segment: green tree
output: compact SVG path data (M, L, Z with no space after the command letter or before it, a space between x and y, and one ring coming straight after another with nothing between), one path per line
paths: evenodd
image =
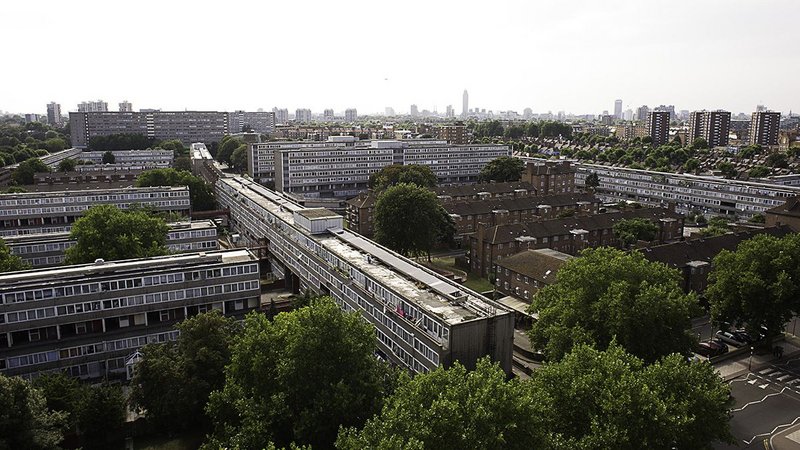
M137 177L136 186L140 187L157 186L188 186L190 193L191 204L193 211L204 211L216 209L216 201L214 197L213 188L201 178L194 176L190 172L171 168L164 168L162 169L155 169L143 172Z
M224 368L230 361L231 353L230 346L240 330L239 324L231 318L227 318L216 310L181 321L177 326L180 333L176 343L150 344L141 349L143 359L137 364L132 384L131 399L132 406L143 412L150 423L157 426L166 427L165 431L177 431L210 424L205 415L204 408L212 391L222 389L224 385Z
M25 262L18 256L13 254L7 246L2 238L0 238L0 273L10 272L28 269L31 266Z
M525 135L526 128L522 125L511 125L505 129L503 136L509 139L518 139Z
M499 182L510 182L519 181L525 168L523 161L521 159L505 156L490 161L481 171L479 177L479 182L488 182L492 181Z
M247 172L247 153L248 151L247 146L243 146L238 147L233 153L231 157L231 164L233 168L240 172Z
M38 158L32 157L25 160L19 164L12 174L12 180L15 184L22 185L29 185L33 184L35 173L46 173L51 171L49 167Z
M67 158L61 161L60 161L57 167L57 172L65 172L63 173L75 171L77 166L77 160L71 158Z
M716 323L730 323L739 326L746 326L752 331L757 331L762 326L766 327L773 336L779 334L787 321L800 312L800 234L792 234L779 238L770 235L760 234L739 244L735 251L723 250L714 258L706 295L710 303L712 320Z
M706 139L701 137L700 137L693 139L691 146L689 146L693 149L708 149L709 145Z
M102 163L105 164L114 164L116 159L114 154L110 151L106 151L102 156Z
M188 156L182 156L175 158L173 165L174 170L183 171L191 172L192 169L191 160Z
M544 428L551 434L547 440L554 449L634 449L653 448L664 449L677 448L710 449L715 441L734 443L730 433L728 409L733 402L729 398L729 388L708 363L687 363L681 355L671 355L648 366L640 359L629 354L613 342L605 352L580 344L560 362L547 364L533 373L530 385L543 411Z
M61 138L53 138L47 139L44 143L44 147L48 152L53 153L63 150L67 148L67 144L65 140Z
M738 173L732 163L725 161L721 161L723 162L718 163L717 168L725 178L735 178L738 174Z
M62 372L43 374L34 379L33 385L40 390L46 401L48 409L52 411L59 411L65 413L65 417L70 429L74 431L79 422L83 399L86 398L88 386L81 385L76 378L69 376Z
M760 178L768 176L772 172L769 168L760 165L756 165L749 170L748 174L750 178Z
M788 165L788 158L786 153L780 152L774 152L767 156L765 163L767 166L775 168L786 168Z
M214 424L214 434L207 448L264 448L272 441L282 446L292 442L311 445L315 448L328 448L333 444L340 426L358 427L379 410L385 390L384 367L375 357L375 330L356 313L344 313L329 297L312 301L311 306L280 314L271 321L264 315L254 313L246 316L243 333L234 341L231 362L226 369L225 389L211 393L207 410Z
M592 189L596 189L600 184L599 176L595 172L591 172L590 174L586 176L585 182L585 186L588 188Z
M539 127L537 123L535 122L528 122L525 129L525 135L528 137L538 137L539 135Z
M62 431L67 418L65 413L48 410L46 401L40 390L36 389L28 382L18 377L8 377L0 372L0 449L59 449L58 445L62 438Z
M148 138L142 134L134 133L123 133L104 136L96 136L91 138L88 145L89 149L97 151L116 150L141 150L151 148L155 143L155 139Z
M70 235L77 243L66 251L66 263L71 264L89 263L99 258L107 260L119 260L154 256L166 254L167 250L165 245L168 228L164 220L139 209L123 211L113 205L98 205L89 209L86 214L74 223Z
M613 231L614 235L624 247L629 247L640 240L649 242L654 240L658 232L658 227L652 221L641 218L633 218L631 219L624 219L617 222L613 225Z
M559 360L577 344L583 343L592 344L603 350L615 339L630 353L649 362L671 353L690 354L696 339L689 331L693 314L697 312L697 300L694 294L684 294L681 288L679 273L663 264L647 261L640 252L629 253L607 247L583 250L580 257L568 261L558 272L556 282L540 290L533 299L531 311L540 314L529 333L534 348L542 349L549 360Z
M541 403L534 400L524 383L516 379L508 380L504 372L486 358L479 361L474 371L469 371L457 362L451 368L440 367L430 373L420 374L412 379L405 374L396 392L387 399L381 413L369 420L361 430L342 429L335 446L340 450L377 449L445 449L452 448L469 449L528 449L546 443L546 433L541 419L547 412L541 409Z
M438 181L436 176L428 166L410 164L412 165L393 165L387 166L370 176L369 181L369 188L380 191L399 183L407 183L414 184L421 187L432 189L436 187Z
M374 224L376 241L394 250L403 255L422 254L429 253L430 249L435 245L442 222L440 203L433 192L413 184L401 183L390 187L379 194L375 205Z
M231 158L235 150L243 146L246 152L248 146L240 139L229 136L225 136L222 140L219 145L218 151L216 155L217 160L225 163L231 165Z
M125 422L126 414L126 405L121 389L116 386L103 385L86 389L86 396L83 400L79 415L79 427L84 449L96 449L119 448L122 443L122 428Z

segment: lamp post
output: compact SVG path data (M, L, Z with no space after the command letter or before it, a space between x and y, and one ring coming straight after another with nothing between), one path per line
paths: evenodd
M751 371L752 365L752 360L754 348L752 345L750 348L750 353L748 365L748 371Z

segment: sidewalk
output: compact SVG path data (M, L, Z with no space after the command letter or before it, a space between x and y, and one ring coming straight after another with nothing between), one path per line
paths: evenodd
M753 354L750 362L750 353L743 353L741 356L720 362L714 365L716 371L724 380L728 381L751 371L750 366L753 370L779 360L773 354L769 353L761 355ZM787 333L784 341L777 342L776 345L781 345L784 349L784 354L781 360L785 360L800 355L800 338Z

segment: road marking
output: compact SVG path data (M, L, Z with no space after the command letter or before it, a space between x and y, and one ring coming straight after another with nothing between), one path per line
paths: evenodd
M767 368L760 371L759 374L764 375L766 375L770 373L775 371L777 369L773 368Z
M753 379L746 382L751 385L752 385L759 381L756 377L755 379Z
M765 384L757 386L762 389L767 389L765 388L769 386L769 383L767 383Z
M782 376L776 379L781 382L789 378L793 378L794 376L790 374L789 374ZM793 379L792 382L794 381Z
M732 409L731 412L738 412L743 410L747 407L751 405L760 403L764 401L768 398L774 396L782 394L784 391L788 389L788 387L784 387L780 392L768 394L760 400L756 401L752 401L745 404L745 405L740 408ZM763 389L765 388L769 385L764 385L762 386L758 386Z
M794 425L799 419L800 421L800 416L796 417L791 423L778 425L772 431L768 433L764 433L753 436L753 438L748 441L747 440L743 440L744 443L748 445L752 443L754 441L759 437L768 436L774 433L780 428L784 427L788 427Z

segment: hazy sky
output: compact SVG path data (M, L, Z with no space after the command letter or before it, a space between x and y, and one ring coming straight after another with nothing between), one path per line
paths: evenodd
M473 1L406 0L401 2L327 0L323 1L208 1L146 0L60 1L3 0L0 9L3 64L0 68L0 111L44 113L48 101L60 102L65 113L82 100L104 99L114 111L121 100L130 100L135 108L224 110L284 107L290 110L357 107L360 114L382 111L386 105L406 113L413 102L421 109L444 111L449 103L460 112L462 89L470 90L470 108L543 112L597 113L612 109L615 98L623 99L625 109L643 105L674 104L677 109L723 108L735 112L751 112L758 103L779 111L800 110L800 0L685 0L659 1L631 0Z

